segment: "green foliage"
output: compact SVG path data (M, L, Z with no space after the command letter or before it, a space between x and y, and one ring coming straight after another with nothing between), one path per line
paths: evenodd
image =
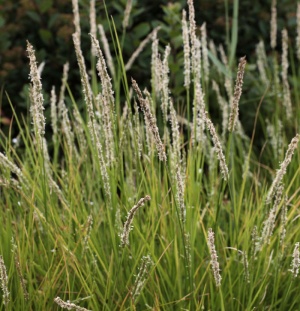
M53 301L57 297L90 310L251 310L256 309L295 310L300 303L298 292L299 276L292 265L296 242L300 241L299 222L300 153L298 144L283 177L283 192L276 207L274 198L268 205L266 199L277 169L284 159L288 145L299 130L300 110L297 62L291 53L289 79L292 101L292 116L288 118L283 96L283 83L280 77L281 67L277 50L269 55L264 66L271 85L267 86L258 71L255 61L248 60L240 109L241 124L249 135L243 135L242 129L229 134L226 127L223 135L219 135L229 173L228 181L223 180L210 129L203 130L204 140L194 141L196 121L192 124L196 80L188 89L184 89L183 58L180 19L183 6L179 3L162 5L162 28L159 33L161 58L166 44L171 44L169 87L180 124L176 146L176 124L168 122L172 112L169 99L167 114L163 115L159 106L163 100L162 94L151 88L150 49L145 49L129 72L125 71L125 63L140 42L156 24L146 20L135 25L134 18L142 18L155 3L146 2L144 9L133 8L128 30L120 32L122 19L106 20L104 26L114 46L116 76L112 81L115 100L105 98L105 85L96 79L95 59L90 56L90 42L82 45L91 78L92 107L88 106L88 87L78 95L78 87L72 84L72 76L79 75L78 66L71 66L69 79L66 85L65 113L59 112L57 122L47 109L46 143L37 139L37 126L29 119L18 115L13 96L6 96L18 134L16 141L11 128L7 135L1 130L0 181L1 200L0 217L0 252L7 270L10 301L7 305L0 304L2 310L58 310L59 306ZM211 84L213 78L219 86L221 95L227 104L229 97L224 86L226 79L235 80L237 60L228 69L211 51L209 81L202 78L201 84L205 94L205 104L218 133L222 131L222 116L220 104ZM129 245L120 247L124 223L133 217L129 210L148 195L152 198L136 211L129 236ZM159 132L167 157L167 161L160 161L157 155L157 136L145 129L150 124L155 131L156 119L159 126ZM134 75L141 89L146 86L151 94L141 99L136 89L131 96L129 75ZM212 270L212 246L207 242L210 227L214 233L214 245L221 271ZM38 34L43 43L58 40L46 26L45 32L41 29ZM107 8L120 16L125 6L125 1L118 3L111 1ZM142 111L147 100L150 104L149 111L156 117L145 123ZM179 199L181 195L180 177L184 188L183 200L186 213L183 218ZM41 1L38 5L39 11L46 14L51 1ZM44 22L35 14L29 13L32 22ZM221 285L217 286L215 276L220 272ZM264 237L269 221L272 233ZM138 74L138 68L147 70L146 75ZM83 12L88 6L88 1L82 1ZM51 100L46 90L44 104ZM37 48L37 58L45 55ZM82 42L89 37L83 30ZM27 99L29 109L35 101ZM27 96L28 85L21 87ZM73 46L70 57L76 58ZM139 112L135 107L135 101L139 103ZM183 110L180 99L188 109ZM114 160L109 157L111 150L114 155ZM139 77L150 77L140 82Z

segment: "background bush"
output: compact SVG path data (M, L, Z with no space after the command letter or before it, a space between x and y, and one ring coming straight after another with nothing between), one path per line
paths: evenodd
M73 23L72 2L67 0L19 0L17 1L0 1L0 73L1 93L0 102L1 124L2 130L7 133L12 114L4 91L14 97L13 104L19 115L26 112L28 107L27 94L24 90L28 82L28 61L25 49L27 39L35 46L38 63L46 61L43 73L43 87L47 95L53 85L59 87L61 80L62 66L68 60L72 69L76 64L73 43L70 36L74 31ZM185 0L175 1L146 1L141 2L133 1L133 8L123 46L123 53L124 61L128 60L141 41L156 25L163 25L158 35L162 45L171 44L173 53L170 58L171 78L171 85L179 103L183 90L183 78L181 74L183 60L180 53L177 57L182 44L181 37L181 11L186 5ZM239 2L239 25L237 53L237 57L247 55L247 60L251 59L256 45L260 38L264 39L267 51L270 51L269 44L269 27L271 1L260 1L244 0ZM213 39L217 45L227 43L233 15L233 0L209 0L204 1L196 1L195 6L197 26L205 21L207 25L208 38ZM295 38L295 2L291 0L282 0L278 5L278 31L287 26L291 38ZM151 50L149 45L142 53L128 73L139 81L148 81L150 77L149 65ZM89 51L89 1L80 1L80 7L82 34L82 47L84 51ZM122 23L126 0L116 2L111 0L106 4L109 15L113 17L118 33L122 36ZM97 22L102 23L106 31L108 38L110 38L108 23L105 12L104 2L96 1ZM69 79L73 94L80 94L80 80L76 70L71 70ZM245 122L253 119L244 114ZM90 55L85 55L86 60L90 61ZM256 94L255 99L263 94ZM16 134L13 127L12 135ZM46 105L46 115L49 113Z

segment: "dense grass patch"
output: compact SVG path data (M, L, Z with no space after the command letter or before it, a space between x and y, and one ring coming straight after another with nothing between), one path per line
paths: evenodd
M122 55L122 40L118 40L112 20L110 26L118 62L107 66L95 34L91 35L93 67L87 71L80 43L80 30L74 6L76 33L72 36L79 68L65 66L59 96L53 88L51 95L51 115L45 128L43 91L33 46L27 41L31 83L29 94L31 123L14 115L20 131L17 138L1 136L0 172L1 198L1 227L0 268L3 310L54 310L61 307L78 310L249 310L257 309L295 310L299 304L299 208L300 174L299 131L300 109L298 97L299 85L295 66L288 72L288 57L287 34L283 33L282 56L275 52L267 58L261 42L258 48L258 66L246 63L245 57L237 60L234 68L227 60L226 53L214 51L213 43L208 51L204 24L201 28L201 39L196 36L192 1L189 2L188 22L183 18L184 60L182 78L186 95L184 106L179 106L170 89L168 61L171 51L169 46L159 48L159 34L156 30L147 39L152 42L151 80L147 90L140 90L138 81L129 81ZM250 138L245 134L239 118L239 100L242 95L243 81L246 77L265 92L249 109L254 116ZM67 83L68 70L79 70L82 81L82 98L77 99L72 96L72 86ZM217 125L210 113L215 101L219 104L221 119ZM80 115L77 102L85 101L86 111ZM253 144L258 134L264 143L261 149Z

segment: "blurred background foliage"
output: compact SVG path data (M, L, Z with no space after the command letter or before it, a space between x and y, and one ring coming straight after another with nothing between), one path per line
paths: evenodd
M45 96L46 116L49 115L49 100L46 94L50 94L50 90L53 84L58 92L60 86L63 64L68 61L70 66L69 84L73 93L79 96L81 88L71 34L74 32L72 6L72 0L22 0L10 1L0 0L0 80L1 88L0 99L1 129L9 128L12 112L5 93L6 91L18 113L28 115L27 85L29 69L26 51L26 40L30 41L35 48L38 62L45 62L42 80ZM126 62L144 38L158 25L162 26L158 36L160 40L162 54L165 45L170 43L172 51L169 61L171 72L170 86L173 90L173 94L177 99L177 103L184 99L183 78L182 70L183 66L183 59L181 33L181 10L186 7L186 1L149 0L139 1L133 0L133 7L123 45L123 57ZM270 53L269 40L271 1L251 0L241 0L239 4L239 12L237 58L246 54L249 62L253 58L255 46L262 37L268 53ZM213 39L217 46L221 43L226 46L226 31L230 31L232 23L233 7L233 0L195 0L196 22L199 27L206 21L208 39ZM279 0L278 5L278 32L280 41L280 30L284 27L288 28L290 38L295 38L296 20L296 4L294 0ZM151 58L151 44L149 44L135 62L127 75L133 77L142 85L149 85L150 74L149 65ZM82 32L82 47L88 66L90 61L89 18L89 0L79 0ZM120 39L123 33L122 24L126 4L126 0L107 1L106 6L108 13L114 20ZM113 47L105 10L105 5L102 1L96 1L97 23L103 24L113 52ZM257 98L263 93L253 94L250 90L249 98ZM247 87L253 83L251 79L245 82L246 88L245 93L247 99Z

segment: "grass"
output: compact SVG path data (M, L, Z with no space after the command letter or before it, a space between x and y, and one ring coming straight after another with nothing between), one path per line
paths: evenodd
M264 65L270 84L258 98L255 116L251 139L244 135L241 129L222 135L220 142L229 171L228 181L222 173L211 135L212 131L204 126L210 124L201 107L201 86L197 69L193 68L194 79L187 91L186 100L192 105L187 111L193 112L198 109L199 117L187 121L184 114L179 117L177 104L153 87L150 93L139 91L138 85L131 94L132 85L126 76L121 47L112 22L111 29L118 58L116 80L112 82L115 91L114 95L100 51L92 63L101 60L97 68L93 67L91 89L79 45L75 46L83 84L83 97L86 103L86 112L82 115L78 114L77 101L72 95L72 87L63 79L66 92L56 102L52 117L53 137L43 132L43 110L37 100L41 92L34 67L35 59L30 59L32 83L30 108L33 124L28 123L28 118L19 119L11 105L19 131L18 142L2 135L1 146L4 151L0 157L1 213L0 273L3 296L1 310L55 310L61 307L79 310L264 310L296 310L299 305L299 224L300 154L296 135L299 131L300 105L298 101L299 86L295 64L290 77L293 115L288 119L281 94L284 87L281 80L273 87L276 53ZM226 94L224 85L229 69L234 77L236 69L230 68L210 52L213 59L211 71L220 70L217 81L226 105L230 94ZM282 182L275 187L275 196L268 205L266 200L277 169L285 165ZM250 77L260 87L264 82L258 72L250 72L254 64L247 64L244 78ZM262 150L257 150L253 145L257 135L264 135ZM290 161L284 160L287 148L293 137L295 138ZM211 96L205 96L205 110L210 110ZM267 114L260 107L271 104L274 108ZM164 66L161 77L168 79L168 69ZM70 109L66 110L64 97L71 102ZM167 104L167 115L162 113L161 106ZM121 101L123 89L126 100L124 108ZM168 89L167 80L158 80ZM123 243L124 232L129 241ZM99 70L100 80L94 81ZM208 81L207 92L212 85ZM233 42L231 53L236 49ZM262 130L257 132L258 124Z

